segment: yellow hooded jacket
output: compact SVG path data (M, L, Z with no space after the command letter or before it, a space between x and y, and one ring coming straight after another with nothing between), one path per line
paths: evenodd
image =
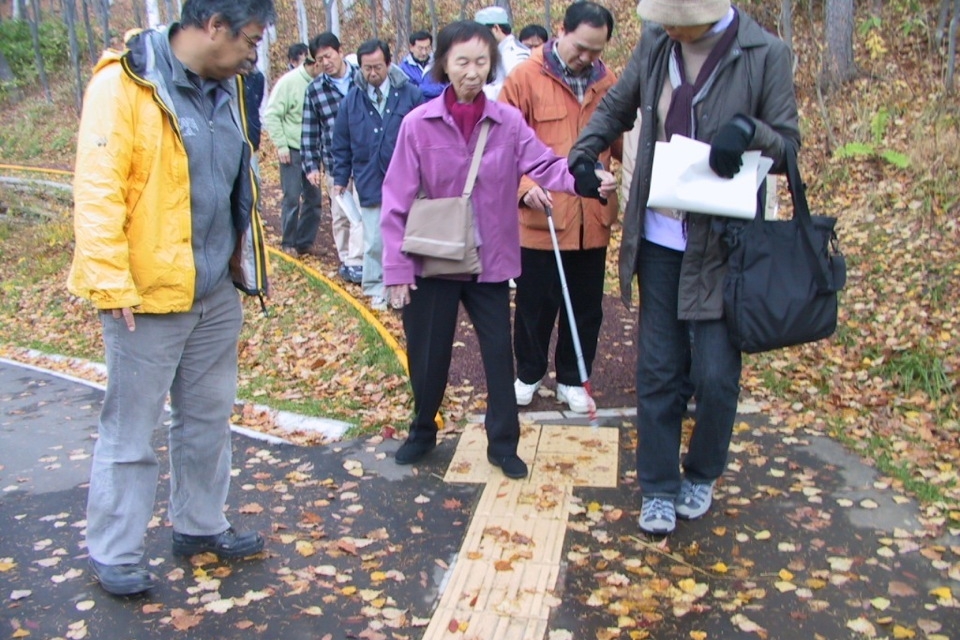
M72 293L91 300L98 309L132 308L141 313L172 313L189 311L194 301L195 272L191 236L190 183L186 151L169 100L153 62L151 37L167 37L152 30L131 37L126 52L108 51L101 57L86 91L78 139L74 185L76 246L67 286ZM231 208L239 242L229 264L234 286L248 294L263 297L267 292L267 263L262 225L258 211L259 188L251 166L252 146L244 145L240 174L231 195ZM239 122L246 123L242 100L234 100ZM243 95L242 80L238 75L238 97Z

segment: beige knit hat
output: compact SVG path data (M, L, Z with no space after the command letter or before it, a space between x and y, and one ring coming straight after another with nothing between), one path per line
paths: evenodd
M718 21L726 15L731 5L730 0L640 0L637 11L642 20L669 26L695 26L712 24Z

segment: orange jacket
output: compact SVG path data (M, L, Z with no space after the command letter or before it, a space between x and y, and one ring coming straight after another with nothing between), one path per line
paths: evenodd
M515 67L507 78L498 99L518 108L539 139L552 148L557 155L566 156L606 92L615 84L616 78L610 70L587 89L583 104L579 103L572 90L549 70L544 60L544 50L553 43L549 43L535 49L528 60ZM552 191L554 220L561 250L595 249L607 246L610 238L610 227L617 219L618 203L615 195L611 196L607 205L601 205L598 201ZM521 204L519 208L521 231L521 246L534 249L551 250L552 244L544 212L531 209ZM518 203L536 183L525 176L521 181L518 193ZM598 159L609 169L612 150L608 149ZM612 149L615 156L619 161L620 147L619 141Z

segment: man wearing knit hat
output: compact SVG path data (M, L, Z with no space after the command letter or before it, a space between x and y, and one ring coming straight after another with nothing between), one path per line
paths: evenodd
M774 171L782 171L788 150L799 148L800 138L789 48L726 0L640 0L637 11L644 23L643 33L619 82L609 91L572 148L569 161L574 173L581 165L590 165L635 121L638 107L642 113L638 152L623 227L619 261L621 294L629 304L634 274L638 277L641 295L637 371L637 471L642 493L640 530L653 534L668 534L676 528L676 518L701 518L711 506L714 483L725 469L738 400L742 355L731 344L723 314L723 284L726 271L725 231L743 222L697 213L648 207L655 144L677 134L710 143L709 165L717 175L729 179L740 170L744 150L758 150L774 161ZM678 468L683 408L681 391L688 370L696 388L696 425L686 454Z
M489 27L498 43L498 49L500 56L500 60L494 81L485 85L484 92L488 99L496 100L502 88L505 79L512 69L529 57L530 51L518 42L512 34L512 30L508 13L504 8L497 6L491 6L478 11L475 16L475 21Z

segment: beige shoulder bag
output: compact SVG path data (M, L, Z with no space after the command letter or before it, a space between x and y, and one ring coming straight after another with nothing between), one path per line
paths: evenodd
M401 249L406 253L420 256L422 260L421 276L426 277L445 275L461 275L478 274L482 271L476 239L474 223L474 214L470 198L478 172L489 129L489 121L484 121L481 125L479 136L462 195L457 197L431 198L418 197L410 208Z

